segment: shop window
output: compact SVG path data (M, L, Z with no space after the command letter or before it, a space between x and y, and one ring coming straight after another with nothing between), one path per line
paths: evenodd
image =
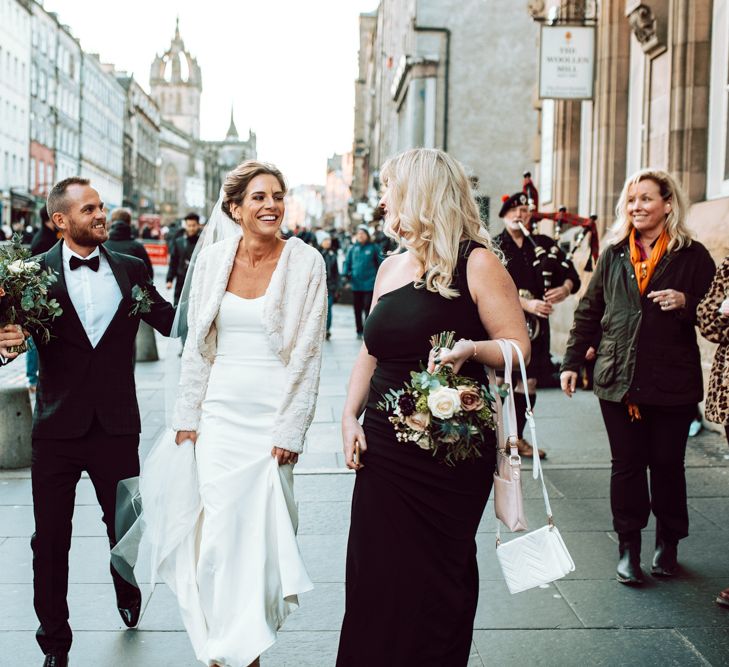
M547 203L552 201L553 197L554 153L554 132L555 104L553 99L543 99L541 113L541 144L540 167L540 180L539 185L541 202Z

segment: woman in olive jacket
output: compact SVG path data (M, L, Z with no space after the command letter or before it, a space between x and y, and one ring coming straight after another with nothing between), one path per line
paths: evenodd
M656 576L674 576L677 571L677 543L689 534L684 459L689 426L703 394L702 372L695 330L697 305L709 288L716 266L704 246L692 240L685 222L688 209L687 199L670 173L656 170L643 170L627 179L617 205L611 244L602 253L586 293L578 306L562 367L561 386L568 397L575 392L577 374L592 341L600 339L593 379L611 447L612 467L610 494L614 528L619 538L618 582L636 585L644 581L640 565L641 531L647 524L652 509L657 521L656 546L651 571Z

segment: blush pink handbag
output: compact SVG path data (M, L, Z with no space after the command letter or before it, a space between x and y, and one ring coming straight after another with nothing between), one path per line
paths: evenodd
M498 340L504 360L504 382L508 389L508 394L503 403L499 393L495 391L497 424L497 453L496 470L494 474L494 504L496 517L512 532L524 531L528 527L524 509L521 478L521 460L516 446L517 440L516 417L512 381L512 363L511 346L507 340ZM496 386L496 378L493 369L489 369L489 379L492 386Z

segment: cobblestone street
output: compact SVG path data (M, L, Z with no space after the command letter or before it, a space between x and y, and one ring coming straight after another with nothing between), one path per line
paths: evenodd
M652 579L637 590L616 583L617 538L612 531L609 501L609 450L596 399L591 393L579 392L570 403L556 390L540 391L536 414L541 446L549 452L545 468L556 521L577 565L576 572L555 584L513 596L505 588L494 553L495 519L489 502L477 539L481 585L470 667L497 665L729 665L729 613L713 603L716 593L729 584L729 451L719 435L705 431L690 441L687 459L691 536L680 545L681 576L673 581ZM332 340L326 344L319 403L306 450L296 470L296 491L300 514L299 542L316 590L301 597L301 608L288 618L278 641L261 659L263 667L331 667L334 663L344 602L345 549L353 475L344 469L340 448L338 419L343 403L347 376L358 347L349 307L336 306ZM182 667L196 664L173 598L164 585L142 586L146 604L137 630L125 631L117 613L108 568L108 548L100 513L89 479L82 479L77 492L71 557L69 602L74 638L70 663L75 667ZM32 605L31 537L33 524L29 469L0 472L0 664L5 665L40 665L43 659L33 637L37 624ZM164 361L137 364L138 391L143 418L142 457L164 426ZM540 491L529 476L526 490L529 520L534 528L544 521ZM23 361L0 369L0 384L24 384ZM653 527L644 533L643 565L651 564ZM159 341L161 354L167 344Z

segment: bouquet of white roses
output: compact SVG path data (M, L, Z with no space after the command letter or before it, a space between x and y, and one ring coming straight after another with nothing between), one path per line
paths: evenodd
M411 379L402 389L391 389L377 405L378 409L392 413L389 419L395 429L398 442L412 442L440 457L449 465L454 465L458 462L479 457L487 439L486 433L495 429L495 399L491 389L469 377L455 374L450 366L444 366L431 373L424 369L411 372ZM454 332L444 332L431 338L432 347L449 348L453 345Z
M0 246L0 325L13 324L31 330L39 336L44 343L51 339L48 325L56 317L62 314L62 310L56 299L48 299L48 291L51 285L57 281L57 274L51 269L41 270L40 264L30 259L31 253L21 245L20 236L15 234L10 244ZM26 348L25 343L11 350L13 352L24 352Z

